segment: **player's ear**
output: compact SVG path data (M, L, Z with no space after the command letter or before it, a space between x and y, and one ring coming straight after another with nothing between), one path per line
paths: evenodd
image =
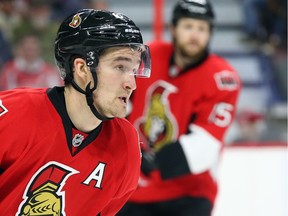
M74 76L75 78L78 77L83 81L81 82L87 82L89 78L90 72L89 74L89 69L87 65L85 60L81 58L75 58L73 64L74 72Z

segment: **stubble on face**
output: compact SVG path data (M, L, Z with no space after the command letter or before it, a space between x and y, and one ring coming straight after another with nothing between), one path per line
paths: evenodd
M206 46L200 46L202 45L195 40L191 40L191 41L185 43L179 44L176 40L176 49L178 50L179 54L185 58L189 58L194 59L200 56L202 56L206 49Z
M113 85L107 86L108 85L103 85L100 83L96 90L94 94L94 104L97 109L101 114L111 118L112 117L122 118L126 117L126 107L127 105L117 96L120 95L124 95L121 90L115 92L119 92L119 94L111 94L116 91L113 89Z

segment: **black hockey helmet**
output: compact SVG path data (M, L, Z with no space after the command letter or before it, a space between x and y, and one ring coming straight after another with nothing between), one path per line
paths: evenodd
M94 68L98 65L99 53L100 51L106 48L114 46L140 46L136 49L142 51L142 70L137 72L136 76L149 77L150 75L150 55L149 48L143 45L143 41L141 33L139 29L131 19L124 15L119 13L102 10L87 9L83 9L74 14L71 15L63 21L59 28L55 42L55 57L56 63L60 71L61 78L67 82L67 76L73 77L71 65L72 63L73 57L81 57L86 60L87 65Z
M203 19L208 21L213 25L214 20L215 16L213 10L213 9L209 1L210 0L179 0L174 7L172 17L172 24L175 26L180 18L187 17L198 19Z

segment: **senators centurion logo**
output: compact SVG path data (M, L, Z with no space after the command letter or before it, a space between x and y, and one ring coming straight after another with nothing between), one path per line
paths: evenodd
M69 167L54 161L48 163L42 167L34 174L25 190L23 197L23 201L20 205L18 209L17 216L49 216L66 216L64 209L65 209L65 193L61 190L69 176L79 172Z
M178 132L178 127L177 122L173 114L170 109L170 104L168 98L169 95L178 91L176 87L169 83L162 80L156 82L148 89L146 97L147 104L143 112L143 116L136 120L134 125L138 129L140 137L148 146L152 148L156 151L158 151L166 144L175 140L177 136Z
M82 20L79 14L77 14L73 16L72 20L69 24L70 27L75 28L76 28L81 24Z

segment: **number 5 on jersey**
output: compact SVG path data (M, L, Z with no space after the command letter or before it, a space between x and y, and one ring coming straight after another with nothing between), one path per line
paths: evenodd
M234 109L233 105L226 103L222 102L222 103L215 104L211 113L209 117L209 121L220 127L226 127L230 124L232 117L232 112Z

